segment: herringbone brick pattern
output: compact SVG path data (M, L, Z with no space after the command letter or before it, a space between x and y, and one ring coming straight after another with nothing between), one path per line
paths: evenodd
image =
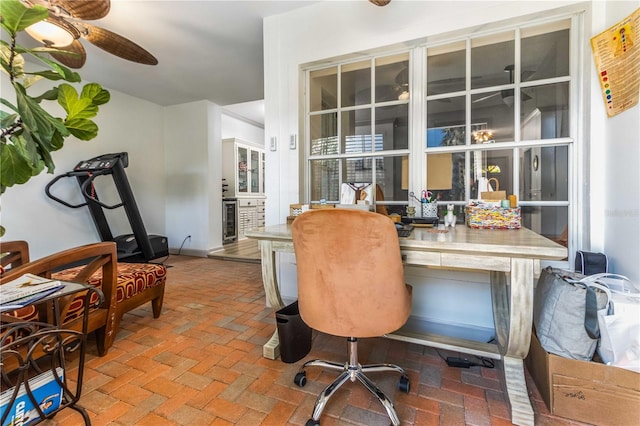
M300 388L293 384L293 377L304 360L313 358L330 359L340 362L346 361L346 343L343 339L316 333L311 353L298 363L290 364L262 358L262 346L275 330L274 310L265 307L260 265L256 264L181 256L171 256L163 312L159 319L152 319L150 305L125 315L115 343L106 356L97 357L94 343L90 341L80 405L86 408L94 425L247 425L303 425L310 416L317 395L324 386L335 378L335 373L313 368L307 370L307 386ZM498 369L477 368L461 369L448 367L433 348L381 338L361 340L359 348L361 363L391 362L403 366L410 376L411 390L409 395L396 390L398 377L393 374L373 374L369 375L393 400L403 425L510 425L510 416ZM384 409L359 383L347 383L332 397L323 414L322 425L390 425ZM533 383L528 376L529 389L533 399L537 425L573 425L577 423L550 416ZM44 424L72 426L83 424L78 412L66 408Z

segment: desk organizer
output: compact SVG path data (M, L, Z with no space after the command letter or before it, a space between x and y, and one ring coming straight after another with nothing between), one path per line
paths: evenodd
M470 228L495 229L521 229L521 212L520 207L510 208L479 206L468 206L465 208L467 224Z

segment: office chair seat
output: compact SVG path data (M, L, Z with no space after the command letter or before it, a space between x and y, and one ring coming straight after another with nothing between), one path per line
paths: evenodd
M357 338L378 337L395 331L404 325L411 311L411 287L404 283L404 274L396 228L390 218L380 214L359 210L323 209L303 213L293 222L292 231L298 277L298 301L301 318L313 329L329 334L348 338L348 361L344 363L319 360L312 360L305 363L293 380L299 387L306 384L306 367L318 366L342 372L337 379L323 390L317 398L312 416L306 426L318 425L323 410L332 395L348 380L352 382L358 381L381 401L393 425L399 425L400 421L391 400L364 373L389 371L400 373L399 390L409 393L410 387L408 375L401 367L391 364L362 365L358 363Z

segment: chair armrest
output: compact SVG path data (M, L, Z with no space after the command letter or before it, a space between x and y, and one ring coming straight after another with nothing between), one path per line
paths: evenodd
M14 268L29 262L29 252L28 243L25 241L17 240L15 241L0 242L0 272L4 274L4 268L8 266Z
M0 284L10 281L28 273L50 278L54 272L74 266L82 265L78 272L70 281L83 283L88 281L89 277L100 269L102 273L102 290L105 300L103 307L109 311L107 329L115 320L115 313L117 289L117 256L116 245L113 241L89 244L61 251L8 270L0 278ZM61 314L64 319L67 311L66 307L61 307Z

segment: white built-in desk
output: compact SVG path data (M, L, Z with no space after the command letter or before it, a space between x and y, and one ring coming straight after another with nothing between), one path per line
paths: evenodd
M531 335L534 281L540 272L540 260L559 260L568 257L566 248L528 229L512 230L497 230L471 229L461 224L445 233L436 233L432 228L415 228L410 237L400 239L400 248L406 265L453 269L490 271L492 301L497 345L425 333L415 329L402 329L388 337L410 342L501 360L504 367L504 381L511 409L512 423L520 425L534 425L534 417L525 382L523 360L528 353ZM278 309L284 306L277 283L276 268L276 252L294 253L290 225L283 224L264 227L246 231L245 236L258 239L261 252L263 281L268 305ZM277 330L263 348L263 357L276 360L280 352Z

